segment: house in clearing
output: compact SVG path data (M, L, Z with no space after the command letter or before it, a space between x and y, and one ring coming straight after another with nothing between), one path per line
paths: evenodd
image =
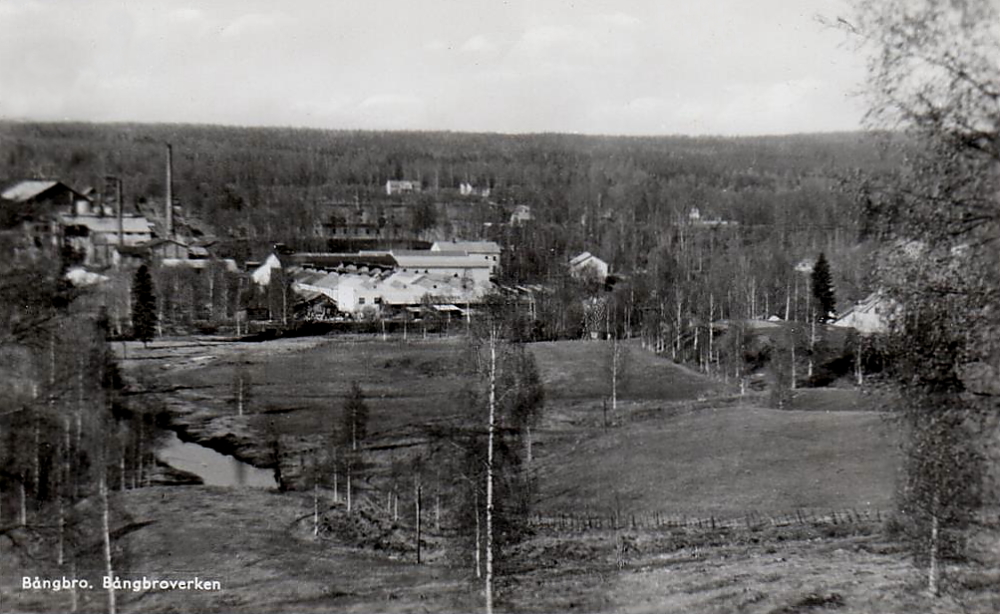
M603 284L609 275L609 267L606 262L590 253L585 251L571 259L569 263L569 271L572 276L578 278L597 277L595 278Z
M385 185L386 194L389 195L406 193L421 192L422 188L422 183L417 180L388 180Z
M884 297L881 292L876 291L854 305L847 310L830 325L843 328L853 328L863 335L879 334L888 332L890 314L894 311L892 302Z
M459 193L463 196L474 196L489 197L491 193L491 189L488 186L480 188L475 186L469 182L461 182L459 188Z
M516 206L514 210L511 214L509 222L511 226L516 226L527 223L533 220L531 208L529 205L520 204Z

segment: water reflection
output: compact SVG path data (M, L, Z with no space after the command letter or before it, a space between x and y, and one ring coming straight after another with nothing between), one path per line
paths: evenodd
M268 488L276 487L273 471L258 468L195 443L182 442L173 431L168 431L157 453L159 459L177 469L197 475L202 479L205 485Z

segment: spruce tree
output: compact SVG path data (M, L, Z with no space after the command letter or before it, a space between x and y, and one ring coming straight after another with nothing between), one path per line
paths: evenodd
M820 253L811 273L811 286L816 308L816 321L821 322L827 321L829 315L835 311L836 303L829 264L824 254Z
M147 266L142 264L136 272L132 288L132 314L133 334L134 338L142 341L145 345L154 338L157 324L156 301L152 277Z

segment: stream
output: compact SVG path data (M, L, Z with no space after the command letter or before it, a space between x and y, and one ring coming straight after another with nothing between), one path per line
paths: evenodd
M262 488L276 488L273 470L261 469L230 456L222 454L199 444L181 441L175 432L167 430L164 434L163 443L155 454L161 461L177 469L199 476L205 485L218 486Z

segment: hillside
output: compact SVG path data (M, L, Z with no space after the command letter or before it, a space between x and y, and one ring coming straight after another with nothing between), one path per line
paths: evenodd
M704 215L734 221L745 227L780 227L798 236L794 242L826 241L826 234L814 232L818 226L853 240L857 230L849 196L838 193L837 183L855 168L891 168L869 136L853 133L743 138L619 137L334 131L183 125L0 122L0 180L8 181L31 176L58 177L78 187L102 186L105 174L124 179L127 204L162 202L165 190L165 143L174 145L174 202L227 237L245 239L254 258L274 240L293 245L315 235L316 225L342 217L351 204L364 213L354 222L385 223L403 238L423 238L483 232L483 222L506 222L515 204L529 205L542 237L546 228L558 228L538 255L593 247L618 268L636 265L645 251L658 246L662 229L678 224L694 206ZM416 179L423 187L423 193L387 196L383 188L387 179ZM489 198L462 196L457 189L462 182L492 189Z

